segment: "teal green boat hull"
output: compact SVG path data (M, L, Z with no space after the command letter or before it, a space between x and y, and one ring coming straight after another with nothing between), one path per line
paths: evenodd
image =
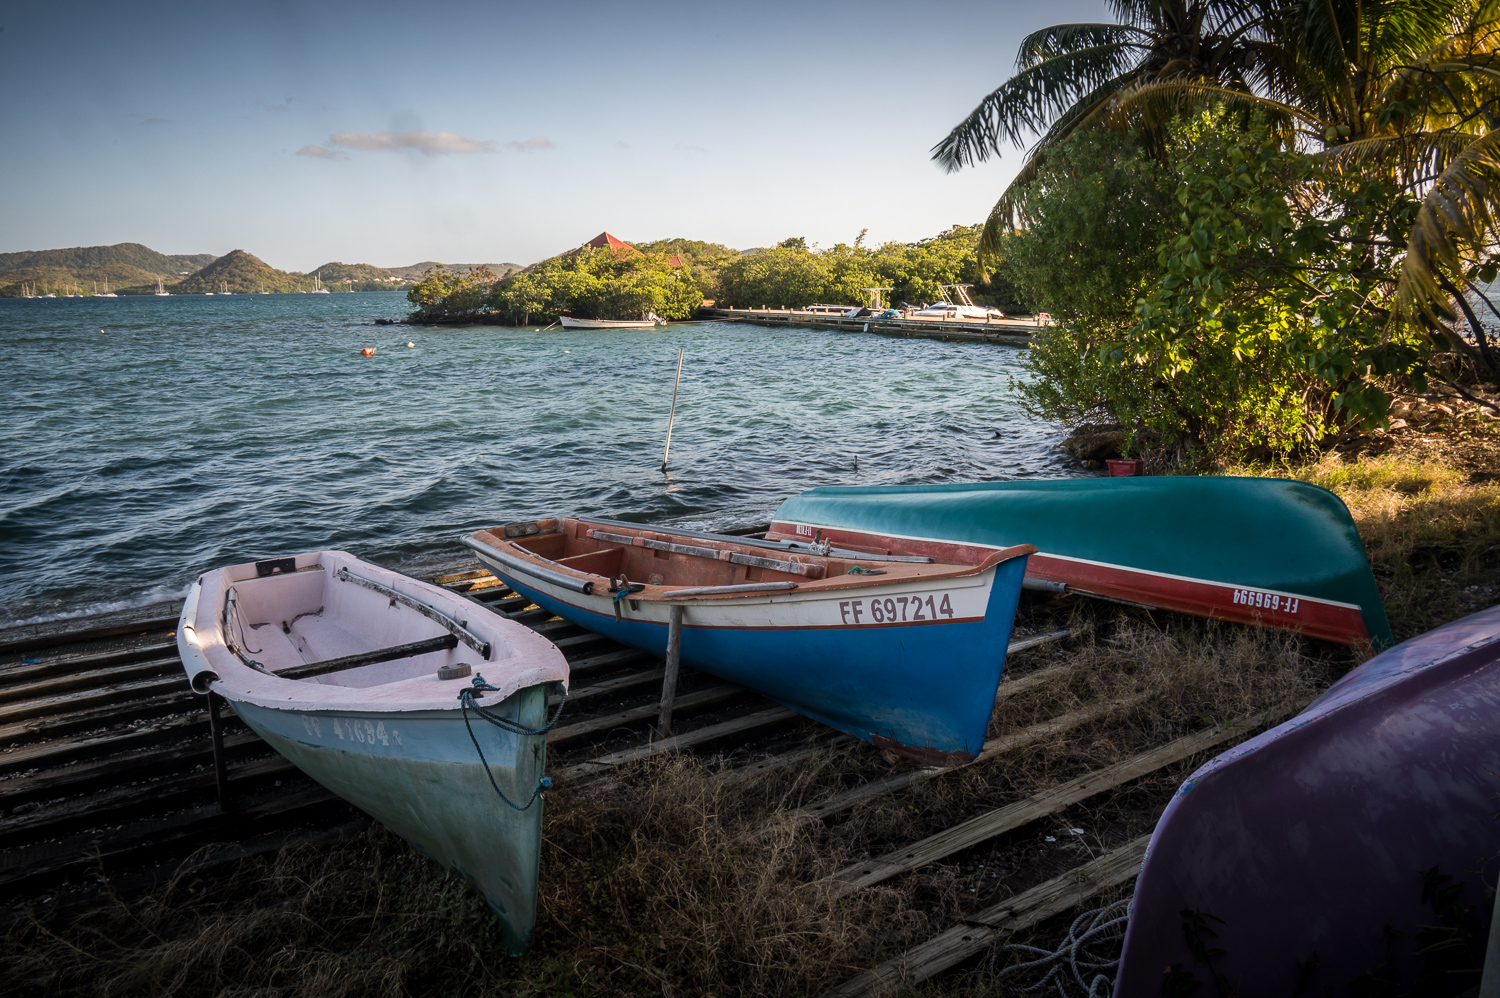
M1027 567L1027 580L1102 597L1292 631L1356 646L1388 647L1393 637L1365 551L1347 507L1332 492L1303 482L1263 478L1170 476L999 482L920 486L828 487L809 490L786 500L776 512L768 540L832 542L841 547L952 560L1022 543L1038 547Z

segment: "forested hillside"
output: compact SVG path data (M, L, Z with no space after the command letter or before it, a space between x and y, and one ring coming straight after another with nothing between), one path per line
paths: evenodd
M102 286L107 279L112 290L122 291L135 287L153 289L158 278L171 285L214 261L213 254L166 255L137 243L122 243L117 245L0 253L0 296L19 296L22 283L33 285L41 292L75 286L88 294L96 283Z

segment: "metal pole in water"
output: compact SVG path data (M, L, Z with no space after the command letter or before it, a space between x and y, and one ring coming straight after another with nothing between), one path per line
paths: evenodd
M679 603L670 606L668 640L665 658L665 665L663 687L658 725L658 733L661 737L670 735L673 710L680 669L681 637L685 607Z
M669 420L669 424L661 471L666 473L673 425L675 418L675 406L679 386L685 348L680 348L679 357Z

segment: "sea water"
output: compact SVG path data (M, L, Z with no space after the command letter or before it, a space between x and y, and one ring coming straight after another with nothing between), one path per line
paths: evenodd
M409 309L401 294L0 299L0 626L170 599L208 567L333 547L413 573L469 558L456 539L462 532L519 519L571 513L721 528L764 522L786 496L819 485L923 483L1068 475L1075 465L1055 448L1063 432L1022 412L1013 385L1024 373L1018 348L869 334L707 322L640 330L374 325ZM685 351L668 470L660 470L679 351Z

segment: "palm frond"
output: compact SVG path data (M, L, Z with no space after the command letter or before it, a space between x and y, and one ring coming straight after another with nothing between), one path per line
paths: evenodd
M1500 232L1497 228L1497 210L1500 206L1500 130L1473 139L1434 182L1422 203L1409 239L1396 287L1396 311L1408 322L1422 322L1452 314L1439 275L1443 270L1456 275L1461 269L1465 254L1478 255L1491 248Z
M1176 79L1143 81L1119 94L1112 104L1109 122L1114 127L1122 129L1160 130L1173 118L1189 112L1196 106L1213 103L1230 109L1264 113L1272 124L1290 134L1293 121L1316 127L1323 123L1299 107L1247 92L1200 80Z
M1061 54L1017 74L983 100L978 107L932 149L933 158L949 172L985 161L992 153L999 154L1001 141L1019 143L1029 134L1042 132L1079 103L1120 77L1132 61L1133 47L1121 44L1108 44Z
M1473 144L1474 135L1456 131L1430 131L1362 138L1325 149L1319 155L1328 168L1337 174L1353 174L1369 172L1372 168L1385 171L1408 184L1420 184L1423 178L1442 174Z
M1111 103L1116 94L1137 82L1145 71L1137 68L1102 85L1059 117L1042 137L1028 152L1027 160L1008 185L987 218L981 233L978 253L981 267L989 269L998 261L1002 236L1020 221L1017 194L1036 178L1046 160L1047 153L1077 132L1095 126L1107 118Z
M1078 50L1116 44L1135 44L1147 47L1151 37L1141 29L1131 25L1103 23L1074 23L1050 26L1027 35L1021 42L1017 57L1017 69L1024 69L1034 66L1054 57Z

